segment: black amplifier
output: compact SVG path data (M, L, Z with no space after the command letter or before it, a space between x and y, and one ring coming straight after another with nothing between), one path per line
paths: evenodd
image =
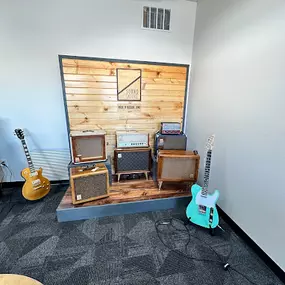
M114 162L115 172L117 176L118 174L118 181L120 180L120 176L121 174L125 174L144 173L146 177L147 180L148 178L148 173L150 172L151 168L151 148L139 148L119 149L118 148L114 150Z
M158 150L186 150L187 142L187 136L183 133L178 134L174 135L174 134L169 135L165 134L161 134L160 132L157 132L155 136L154 148L155 154L156 156Z

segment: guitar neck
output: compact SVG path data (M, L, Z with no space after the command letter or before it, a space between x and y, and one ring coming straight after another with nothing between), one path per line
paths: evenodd
M24 150L28 164L29 168L32 174L33 173L35 172L35 169L30 155L27 145L25 141L25 139L21 139L21 140Z
M210 175L210 170L211 160L212 150L208 150L207 152L205 168L204 179L204 184L202 190L202 194L203 196L207 196L208 192L209 179Z

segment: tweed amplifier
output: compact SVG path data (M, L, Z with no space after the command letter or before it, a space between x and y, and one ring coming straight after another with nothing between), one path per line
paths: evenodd
M111 160L111 156L108 156L107 160L103 162L102 162L106 167L108 169L109 181L109 185L112 185L112 169ZM80 166L81 168L87 170L89 168L95 168L97 163L98 162L86 162L84 163L80 163ZM71 162L70 162L68 166L68 170L70 170L72 168L77 168L79 165L79 164L75 164Z
M158 154L158 159L157 178L159 186L159 190L160 190L164 181L171 182L196 182L198 178L198 172L199 168L200 156L191 151L175 150L161 150Z
M175 122L162 122L161 125L161 134L180 134L181 132L181 124L177 122L173 123Z
M108 171L106 167L103 163L98 163L94 168L90 169L84 170L84 167L78 166L80 167L72 168L70 170L70 180L72 196L72 200L73 204L78 204L95 200L108 197L109 195L109 182Z
M116 135L116 140L117 148L134 148L149 147L149 134L147 133L126 132L125 132L117 132Z
M148 178L148 173L150 172L151 166L151 148L139 148L119 149L118 148L114 150L114 160L115 172L117 176L118 174L118 181L120 181L120 178L121 174L144 173L146 177L147 180Z
M99 131L80 131L75 132L70 132L70 141L72 158L72 162L75 163L91 162L102 161L106 160L106 149L105 136L105 132Z

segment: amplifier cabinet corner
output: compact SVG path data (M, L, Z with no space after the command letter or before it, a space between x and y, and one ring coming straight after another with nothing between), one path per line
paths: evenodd
M195 154L191 151L175 150L160 150L158 154L158 159L157 180L161 183L165 181L171 182L196 182L198 178L199 165L200 161L200 156Z
M71 187L72 199L73 204L79 204L95 200L104 198L109 197L109 181L108 170L103 163L99 163L95 165L99 169L95 171L89 170L81 170L84 168L80 167L70 168L70 183Z

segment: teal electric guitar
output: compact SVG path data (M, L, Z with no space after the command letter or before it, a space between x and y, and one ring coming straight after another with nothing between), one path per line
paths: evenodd
M204 183L203 187L196 184L193 185L191 189L192 195L192 199L186 210L186 215L189 220L193 223L202 227L211 229L211 234L213 234L213 229L217 227L219 223L219 217L218 212L216 208L216 204L219 196L219 191L217 190L212 194L208 194L208 188L210 173L211 158L214 141L214 134L208 138L208 141L206 147L205 173L204 176Z

